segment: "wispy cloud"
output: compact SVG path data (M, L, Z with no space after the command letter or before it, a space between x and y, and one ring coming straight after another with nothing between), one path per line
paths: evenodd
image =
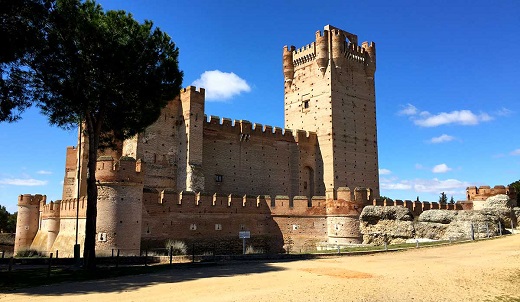
M453 169L449 167L445 164L443 163L438 165L437 165L433 167L432 172L435 173L445 173Z
M413 105L408 103L408 104L401 109L398 113L400 115L405 115L409 116L411 115L415 115L418 113L418 109L414 106Z
M520 149L515 149L517 150L512 150L514 151L510 152L510 156L511 155L515 156L520 155Z
M437 127L437 126L453 124L460 125L476 125L483 122L487 122L493 120L493 117L489 114L485 112L475 113L470 110L456 110L449 112L442 112L435 114L425 111L420 110L412 104L408 104L397 113L400 115L409 116L413 123L421 127ZM497 116L499 113L503 115L507 113L507 109L503 108L495 113Z
M496 111L495 114L495 115L500 116L508 116L514 113L513 111L508 109L504 107L502 107L502 108Z
M456 138L455 137L445 134L440 135L442 136L436 137L431 138L429 142L435 144L447 142L452 141Z
M41 186L45 185L49 182L47 181L39 180L30 178L26 179L8 178L3 178L5 179L0 179L0 184L18 186Z
M49 175L53 173L50 171L44 170L40 170L36 172L37 174L44 175Z
M439 194L440 192L444 192L450 195L465 195L465 191L467 187L473 185L472 183L455 179L438 180L437 178L429 179L398 180L397 177L393 179L382 179L380 185L381 189L390 190L411 190L417 193L424 193Z
M390 170L386 169L379 169L379 175L388 175L392 173Z
M415 165L415 169L420 170L424 169L424 166L422 164L416 163Z
M487 113L475 114L469 110L461 110L459 111L453 111L448 113L444 112L439 113L435 115L430 115L415 119L414 122L417 125L423 127L435 127L443 125L451 124L468 125L476 125L480 123L492 120L493 118L489 115Z
M206 100L211 101L224 101L243 92L247 92L251 91L251 88L247 82L234 73L230 72L224 72L217 70L206 71L201 75L199 79L195 80L192 85L199 87L205 88L206 92Z

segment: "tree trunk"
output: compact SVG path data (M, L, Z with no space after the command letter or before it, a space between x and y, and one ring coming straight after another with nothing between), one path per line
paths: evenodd
M97 152L99 144L99 133L98 128L92 120L87 117L86 124L87 124L88 142L89 147L88 154L87 191L86 227L85 228L84 259L84 268L88 270L94 270L96 267L96 258L95 252L96 232L97 208L97 199L98 193L95 172L96 174L97 156Z

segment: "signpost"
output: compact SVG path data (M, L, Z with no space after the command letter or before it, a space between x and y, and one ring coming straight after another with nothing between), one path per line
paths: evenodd
M243 240L243 254L245 254L246 250L246 239L249 239L250 237L250 231L240 231L239 234L239 238Z

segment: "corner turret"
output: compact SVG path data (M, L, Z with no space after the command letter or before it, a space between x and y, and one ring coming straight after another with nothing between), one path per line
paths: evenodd
M39 229L40 213L40 203L44 204L46 200L46 196L37 194L37 195L25 194L18 197L18 209L14 250L15 255L19 251L29 248Z
M139 254L141 237L143 185L143 178L141 161L130 157L122 157L115 163L111 156L98 158L97 174L99 172L98 181L98 212L96 229L97 237L96 249L99 251L108 251L112 249L121 249L126 254Z

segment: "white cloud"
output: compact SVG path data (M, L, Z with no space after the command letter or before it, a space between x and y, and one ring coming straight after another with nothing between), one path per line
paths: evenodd
M510 155L515 155L513 156L520 155L520 149L517 149L515 150L511 152L510 151Z
M413 187L409 184L403 183L381 183L380 185L381 189L392 190L409 190Z
M40 170L36 172L37 174L44 175L48 175L53 174L51 173L53 172L44 170Z
M495 114L495 115L500 116L508 116L512 114L513 112L514 114L514 112L504 107L502 107L502 108L496 111Z
M466 188L472 185L471 183L454 179L440 180L436 178L430 179L399 180L396 178L391 179L382 179L380 185L381 189L386 190L411 190L417 193L428 193L437 195L441 192L451 195L465 195Z
M243 92L247 92L251 91L251 88L247 82L232 72L228 73L217 70L206 71L201 75L199 79L195 80L192 85L199 87L205 88L206 94L206 100L222 101L230 98Z
M49 182L35 179L25 179L7 178L3 178L5 179L0 179L0 184L8 185L21 186L41 186L45 185Z
M445 192L447 194L460 194L465 195L465 189L473 184L471 183L454 179L440 180L435 178L430 180L420 179L414 181L414 190L417 192L431 193L438 194L441 192Z
M416 115L418 111L418 109L414 106L411 104L407 104L403 109L398 112L399 115Z
M455 139L455 137L446 134L442 134L442 135L438 137L434 137L430 139L430 143L434 143L435 144L440 143L447 142L451 141Z
M494 119L490 114L483 112L478 114L474 113L470 110L457 110L449 112L441 112L437 114L432 114L427 111L421 111L416 107L411 104L407 104L402 110L398 111L398 115L404 115L409 116L412 121L417 125L423 127L434 127L451 124L468 125L476 125L482 122L486 122ZM495 112L495 115L501 115L503 116L508 115L513 112L505 108L503 108Z
M437 165L433 167L432 172L435 173L445 173L453 169L449 167L445 164L443 163L438 165Z
M390 170L386 169L379 169L379 175L388 175L392 173Z
M451 124L470 125L476 125L482 122L489 121L493 119L491 116L486 113L475 114L469 110L462 110L458 111L453 111L449 113L444 112L434 115L428 115L422 116L423 118L414 119L414 123L419 126L424 127L435 127L443 125Z

